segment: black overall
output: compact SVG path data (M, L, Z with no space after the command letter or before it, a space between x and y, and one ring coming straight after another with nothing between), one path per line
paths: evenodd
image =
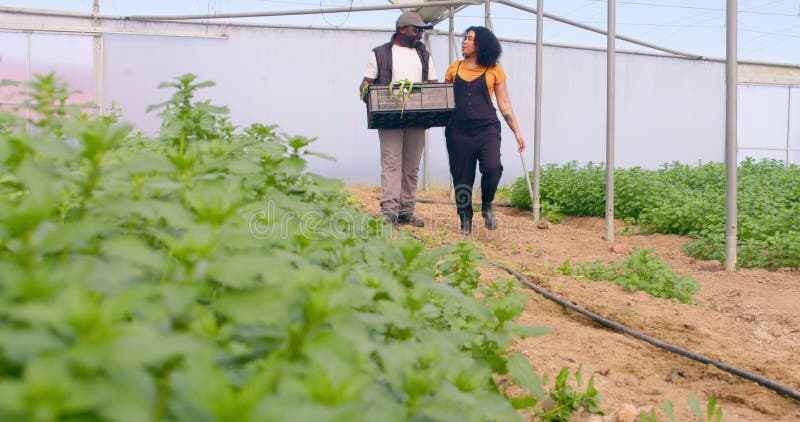
M480 163L482 202L489 203L493 201L503 169L500 161L501 127L489 94L486 79L486 69L481 76L469 83L458 76L459 63L454 80L455 112L452 120L445 131L451 176L452 175L458 214L469 219L473 217L472 200L472 190L476 173L476 161Z

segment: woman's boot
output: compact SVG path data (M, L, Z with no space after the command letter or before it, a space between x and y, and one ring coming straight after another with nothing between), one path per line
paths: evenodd
M496 230L498 227L498 223L493 213L492 204L490 203L482 203L482 214L485 224L486 228L489 230Z
M472 226L472 218L464 215L459 215L460 221L460 229L459 234L464 235L469 235L471 234Z

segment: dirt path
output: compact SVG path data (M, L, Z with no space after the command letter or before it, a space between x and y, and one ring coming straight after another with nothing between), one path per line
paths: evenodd
M795 390L800 387L800 271L743 270L732 273L702 269L706 265L682 254L681 247L691 239L672 235L617 235L616 242L622 253L614 253L604 238L604 220L597 218L570 218L547 229L538 229L530 218L530 212L497 207L500 230L486 231L479 213L475 217L473 234L469 237L481 245L487 258L507 265L523 273L531 281L571 302L650 336L779 383ZM605 328L528 290L531 302L519 322L550 327L554 333L517 342L513 347L528 357L538 373L554 377L563 366L570 366L573 373L580 365L586 380L593 373L596 386L602 396L601 407L607 415L626 403L642 410L655 405L663 422L663 402L672 400L677 421L694 420L686 401L690 394L695 393L703 406L712 395L719 398L725 421L800 421L800 402L787 398L754 383ZM653 297L641 292L633 293L612 283L581 280L576 277L557 275L555 269L568 259L572 262L623 260L633 247L650 248L679 273L693 278L703 286L694 296L702 305L688 305ZM412 229L416 235L433 244L458 241L458 224L453 205L418 204L416 214L425 221L426 227ZM371 214L379 215L378 187L352 186L359 200L359 208ZM485 267L481 271L486 279L511 276L495 267ZM447 192L420 193L419 198L447 200ZM595 420L586 415L576 414L573 421ZM625 227L619 222L618 232Z

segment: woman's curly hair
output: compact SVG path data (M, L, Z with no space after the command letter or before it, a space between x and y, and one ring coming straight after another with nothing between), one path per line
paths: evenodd
M488 28L481 26L471 26L464 31L465 36L470 31L475 31L475 48L477 52L477 63L482 66L492 66L496 64L502 52L502 47L494 34Z

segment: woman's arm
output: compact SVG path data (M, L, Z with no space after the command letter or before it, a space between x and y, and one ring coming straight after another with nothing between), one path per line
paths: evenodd
M514 134L518 144L518 151L522 153L525 149L525 142L519 129L515 115L509 98L505 81L504 81L494 85L494 91L498 106L502 115Z
M449 83L453 83L455 79L455 72L457 68L458 61L451 63L446 70L444 78L445 82Z

